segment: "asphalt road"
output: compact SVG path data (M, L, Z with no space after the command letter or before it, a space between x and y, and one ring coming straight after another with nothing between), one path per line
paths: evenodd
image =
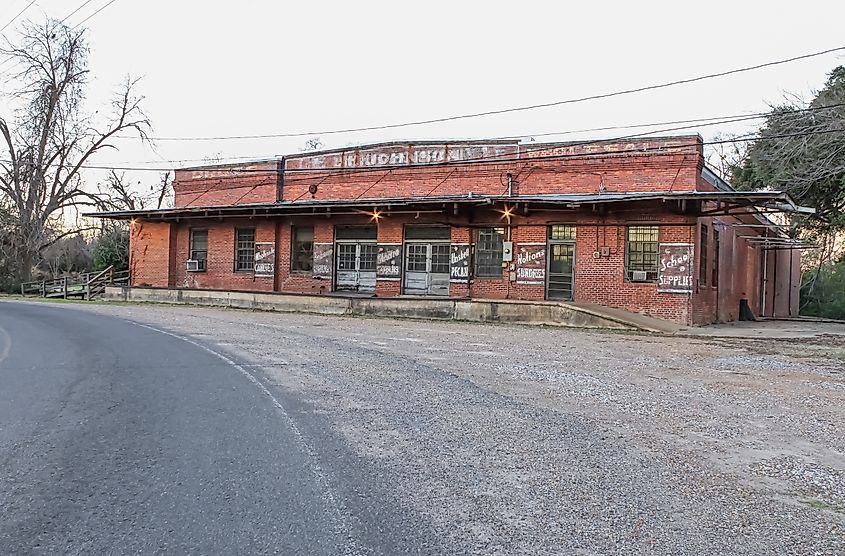
M197 341L126 320L55 305L0 302L0 554L87 554L184 553L225 554L340 554L413 552L428 545L421 530L403 531L404 523L414 523L381 500L377 511L364 501L356 506L339 502L319 458L342 451L331 438L304 438L298 426L294 400L289 405L246 366Z
M789 342L661 337L533 327L255 312L209 307L0 301L0 554L291 554L700 555L845 555L845 344L830 337Z

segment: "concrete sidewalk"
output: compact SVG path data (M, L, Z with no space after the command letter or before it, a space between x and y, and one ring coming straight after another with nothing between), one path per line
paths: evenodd
M841 341L845 339L845 323L821 320L803 319L785 320L774 319L770 320L746 321L716 324L700 327L683 328L677 333L680 335L719 338L778 339L793 339L831 337L836 338Z

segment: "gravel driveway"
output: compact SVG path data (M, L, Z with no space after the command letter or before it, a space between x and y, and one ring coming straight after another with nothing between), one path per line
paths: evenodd
M72 305L76 309L111 314L187 336L232 357L255 372L288 401L306 439L331 434L339 442L312 446L345 505L378 507L384 497L414 517L410 526L431 531L439 541L418 551L497 554L845 554L845 343L832 338L800 342L673 338L532 327L272 314L208 308L117 305ZM359 523L359 527L379 527L377 522Z

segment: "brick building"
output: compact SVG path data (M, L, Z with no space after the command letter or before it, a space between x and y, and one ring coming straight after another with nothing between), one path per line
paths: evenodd
M736 320L742 299L756 315L777 316L798 314L800 251L768 214L802 210L780 192L736 192L705 166L700 136L585 143L523 144L511 141L392 143L298 154L268 161L180 169L175 172L175 209L99 213L98 217L131 220L131 286L300 293L318 295L425 296L575 302L619 308L688 325Z

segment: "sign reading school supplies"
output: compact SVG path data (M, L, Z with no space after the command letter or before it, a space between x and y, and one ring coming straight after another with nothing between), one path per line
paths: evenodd
M519 284L544 284L546 276L546 243L540 244L519 244L516 254L516 282Z
M693 286L692 266L694 261L692 244L670 243L660 244L657 292L668 293L691 293Z
M401 273L401 260L402 248L401 244L383 244L378 246L376 273L378 279L399 280Z
M318 278L331 279L333 266L333 244L329 243L313 243L313 277Z
M255 242L254 265L254 277L274 277L275 269L275 242Z
M469 264L470 246L467 244L452 244L450 247L450 281L459 282L466 282L469 278Z

